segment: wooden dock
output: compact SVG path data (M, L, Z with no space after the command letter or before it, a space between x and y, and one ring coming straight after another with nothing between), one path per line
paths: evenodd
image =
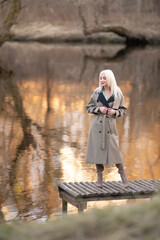
M130 199L151 198L153 194L160 190L160 180L137 180L135 181L129 181L129 186L128 188L124 188L122 182L118 181L111 181L103 182L102 188L97 187L95 182L62 182L64 183L59 182L58 185L59 194L62 199L62 211L63 213L67 213L67 203L69 203L76 207L77 207L79 212L82 211L87 208L87 202L90 201L98 201L111 200Z

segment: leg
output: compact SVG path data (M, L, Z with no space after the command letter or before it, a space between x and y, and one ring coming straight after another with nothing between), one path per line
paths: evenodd
M83 206L79 206L78 209L78 213L83 213L84 211L84 210Z
M62 213L67 213L67 202L66 201L62 199Z
M123 183L125 187L126 187L130 186L128 185L128 181L125 173L124 167L122 163L118 164L116 164L117 169L118 167L118 172L120 175Z
M80 213L84 212L84 209L87 209L87 201L79 201L81 202L77 202L76 206L78 209L78 213L79 213L82 212Z
M103 180L102 171L103 173L104 168L103 164L96 164L97 176L97 187L98 187L102 188L102 184Z

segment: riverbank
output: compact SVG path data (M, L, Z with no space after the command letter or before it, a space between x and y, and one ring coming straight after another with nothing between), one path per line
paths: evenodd
M158 0L150 1L150 4L144 0L138 1L132 1L116 0L112 2L104 0L96 1L91 0L87 1L69 0L68 1L62 0L46 0L45 5L43 0L36 1L28 0L14 0L10 1L2 0L0 2L0 44L3 44L7 40L28 41L51 42L96 42L101 43L116 42L120 43L124 42L128 45L147 44L160 44L160 33L159 4Z
M150 201L144 201L140 203L131 203L123 206L117 207L108 207L100 210L96 209L93 210L84 214L79 214L65 217L50 221L45 224L34 224L36 223L22 224L18 223L6 224L0 226L0 239L6 240L16 240L21 239L26 240L30 239L39 240L58 240L67 239L71 240L94 239L105 240L103 239L118 240L129 239L154 240L159 239L160 233L159 223L160 221L160 193Z

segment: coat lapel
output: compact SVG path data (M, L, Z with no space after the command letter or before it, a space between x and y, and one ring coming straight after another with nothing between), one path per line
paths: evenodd
M108 103L115 101L114 98L113 94L108 100L109 101L106 100L102 92L102 90L99 94L98 99L97 97L97 102L100 102L105 106L109 108L110 107Z

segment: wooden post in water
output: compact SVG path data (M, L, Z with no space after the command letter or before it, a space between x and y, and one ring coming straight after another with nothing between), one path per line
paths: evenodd
M62 200L62 213L67 213L67 200L66 202L63 198Z
M78 208L78 212L80 213L84 211L84 209L83 205L80 205Z

